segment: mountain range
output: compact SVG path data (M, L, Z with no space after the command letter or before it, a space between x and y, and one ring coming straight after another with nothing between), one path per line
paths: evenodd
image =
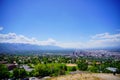
M67 51L67 52L72 50L73 51L76 49L63 48L58 46L46 45L36 45L30 44L16 43L0 43L0 53L12 53L21 52L19 53L24 52L44 52L42 51L49 52L57 52L55 51L59 52L63 52ZM108 48L90 48L94 50L95 49L95 50L98 49L102 49L113 50L117 51L115 50L120 51L120 47L110 47Z
M16 43L0 43L0 53L9 52L14 52L18 51L16 52L27 51L35 51L48 50L60 50L64 48L62 48L57 46L45 45L34 45L30 44Z

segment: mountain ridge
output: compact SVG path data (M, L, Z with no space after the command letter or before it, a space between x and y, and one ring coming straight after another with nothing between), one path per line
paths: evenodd
M57 46L45 45L36 45L30 44L16 43L0 43L0 52L8 52L21 51L34 51L47 50L59 50L64 48L62 48Z

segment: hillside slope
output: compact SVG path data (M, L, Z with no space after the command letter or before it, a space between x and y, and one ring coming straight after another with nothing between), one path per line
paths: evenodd
M117 75L115 76L112 74L98 73L82 73L80 74L79 72L78 74L74 74L61 76L57 77L50 78L49 80L120 80L120 75Z

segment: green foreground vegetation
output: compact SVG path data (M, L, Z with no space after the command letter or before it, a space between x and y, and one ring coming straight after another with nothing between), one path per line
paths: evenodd
M57 76L62 75L69 74L69 72L78 71L76 70L85 71L97 73L113 73L105 68L109 67L113 67L117 68L116 74L117 73L119 73L120 67L120 61L113 60L108 59L104 60L101 59L97 60L99 59L94 59L79 57L76 58L64 56L60 56L56 55L58 56L52 55L53 56L45 55L47 56L30 55L7 55L4 54L0 55L0 61L6 61L8 62L4 64L0 64L0 79L9 79L7 78L13 79L11 78L18 79L22 79L32 77L37 77L41 78L47 76ZM17 64L16 68L15 68L11 70L9 70L6 64L9 63L13 64L13 62L16 62ZM27 71L24 67L20 67L24 65L26 65L33 70L29 71ZM76 66L68 66L65 64L76 64Z

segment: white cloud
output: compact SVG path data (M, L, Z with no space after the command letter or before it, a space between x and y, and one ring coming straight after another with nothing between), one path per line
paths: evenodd
M3 27L0 27L0 31L3 30Z
M100 34L96 34L95 36L92 36L92 39L113 39L116 38L114 39L118 38L116 39L120 38L120 33L111 35L108 33L104 33Z
M103 33L101 34L97 34L91 37L91 39L85 42L77 42L67 43L63 43L59 44L59 46L73 48L98 48L111 47L116 47L120 46L120 33L116 34Z
M120 33L116 34L103 33L101 34L97 34L94 36L92 36L92 39L88 42L90 46L91 45L93 47L111 47L120 46Z
M51 38L45 41L40 41L34 38L29 38L22 35L17 35L14 33L10 33L6 34L0 34L0 43L22 43L29 44L42 45L55 45L56 43L56 41L52 39Z
M82 41L76 42L63 42L57 41L51 38L47 39L49 40L41 41L34 38L29 38L25 36L21 35L18 35L14 33L9 33L7 34L0 34L0 43L23 43L28 44L43 45L50 45L59 46L65 48L96 48L109 47L113 47L120 46L120 33L116 34L111 34L107 33L97 34L91 37L91 39L85 42L80 42Z

